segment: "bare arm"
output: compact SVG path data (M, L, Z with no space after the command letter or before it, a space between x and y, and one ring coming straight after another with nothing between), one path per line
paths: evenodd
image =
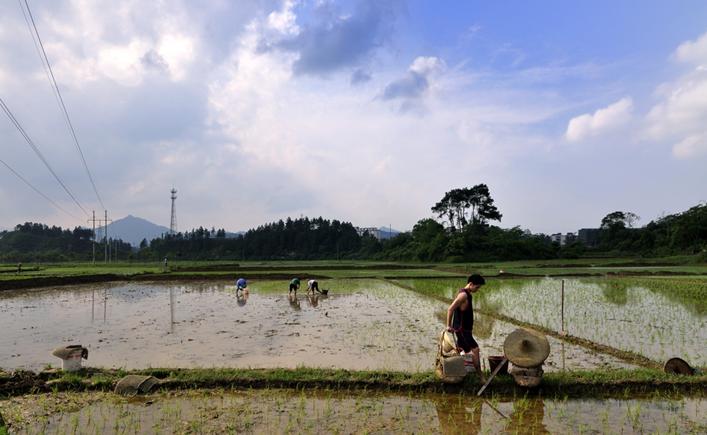
M462 292L463 293L459 293L452 303L450 305L448 309L447 314L446 324L447 328L451 328L452 317L454 312L466 299L466 294Z

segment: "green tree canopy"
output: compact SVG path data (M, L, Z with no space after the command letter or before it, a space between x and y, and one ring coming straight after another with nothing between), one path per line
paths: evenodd
M447 219L452 229L463 229L468 223L485 225L489 221L501 221L502 215L497 208L486 184L479 184L469 188L461 188L453 189L445 193L444 197L431 208L434 213L441 219Z

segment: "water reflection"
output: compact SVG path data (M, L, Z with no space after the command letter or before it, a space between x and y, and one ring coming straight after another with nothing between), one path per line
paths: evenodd
M467 402L460 396L455 398L435 400L435 405L441 433L445 435L450 434L478 434L482 429L482 412L483 400L477 399L467 399Z
M505 431L509 433L520 433L545 434L550 433L545 426L544 422L545 414L545 404L544 400L534 399L517 399L513 404L513 410L505 426Z
M308 300L310 306L315 308L318 306L319 296L319 295L312 294L308 294L307 296L307 300Z
M107 302L108 298L107 289L104 289L103 302L103 323L106 323L107 319ZM91 323L95 322L95 288L91 293Z
M237 305L241 307L245 306L247 302L249 295L249 291L245 290L241 290L243 291L236 291L236 293Z
M597 400L517 398L511 401L486 400L462 395L386 395L358 392L326 392L315 390L246 390L235 393L220 390L177 392L167 397L156 395L149 398L150 406L145 406L145 399L138 401L118 398L93 402L74 412L67 412L63 403L44 400L29 406L27 412L15 412L18 406L13 403L5 404L12 410L5 415L24 414L25 427L13 428L20 433L74 433L79 426L82 433L104 433L117 430L140 432L143 427L161 433L182 433L189 427L200 433L221 433L226 426L233 432L274 433L306 432L329 433L431 433L454 434L502 433L525 434L568 433L704 433L707 400L695 398L643 400L639 399ZM240 415L247 415L247 423L236 417Z
M520 398L510 403L505 402L494 405L491 401L463 395L448 397L437 397L433 399L437 414L440 432L444 434L471 434L504 432L509 433L522 433L545 434L550 433L545 424L545 405L544 400ZM508 416L499 409L501 406L507 408L510 404L511 410Z
M290 307L294 309L296 311L300 311L301 307L300 302L295 292L294 294L290 294L288 295L288 299Z
M169 297L170 319L170 332L173 333L174 331L174 326L175 322L174 318L175 310L175 298L174 294L173 289L171 286L169 289Z

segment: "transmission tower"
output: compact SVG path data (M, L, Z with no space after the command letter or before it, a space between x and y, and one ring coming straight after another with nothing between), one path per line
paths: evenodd
M176 214L175 201L177 197L177 190L173 188L171 190L171 215L170 230L170 234L175 234L177 230L177 219Z

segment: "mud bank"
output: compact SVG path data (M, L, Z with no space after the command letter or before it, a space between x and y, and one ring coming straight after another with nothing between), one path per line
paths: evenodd
M250 388L254 389L283 388L302 390L338 390L355 391L360 390L406 392L447 392L475 394L480 386L477 376L470 375L461 385L443 385L432 372L413 373L384 371L357 371L302 368L292 369L182 369L157 368L131 371L103 369L87 369L74 373L63 373L57 370L50 370L37 373L28 371L0 372L0 397L4 398L28 394L57 391L112 391L117 381L127 374L151 375L161 379L160 390L181 390L223 388ZM638 369L633 370L579 371L546 373L540 386L533 389L518 387L510 376L500 376L494 379L488 390L490 396L511 398L529 395L538 397L605 398L625 398L650 395L665 395L707 397L707 375L687 376L669 375L657 370Z

